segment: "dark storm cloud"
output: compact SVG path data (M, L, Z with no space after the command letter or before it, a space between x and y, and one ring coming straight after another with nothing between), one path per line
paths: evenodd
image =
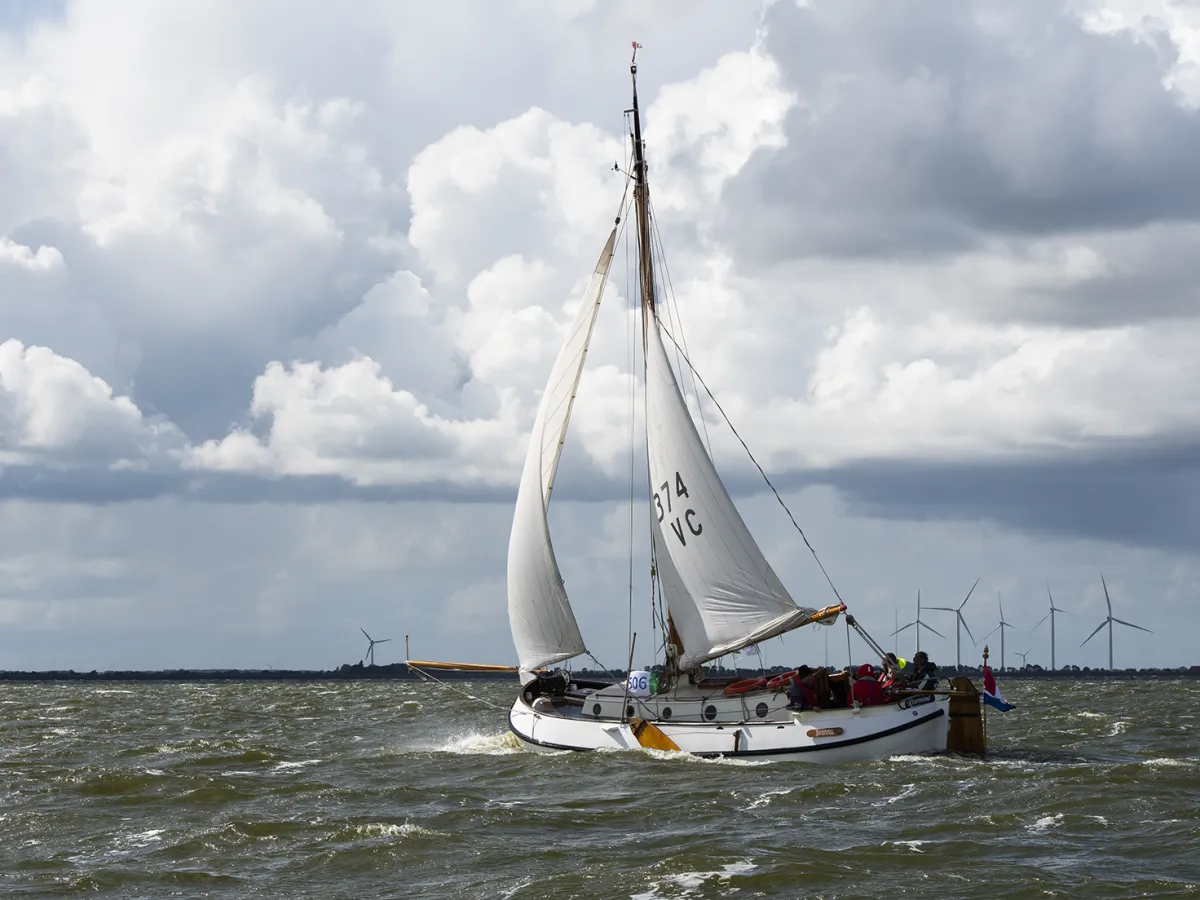
M1024 239L1058 233L1132 228L1158 221L1195 218L1200 211L1200 183L1193 152L1200 143L1200 116L1181 107L1161 83L1170 49L1085 31L1077 17L1050 0L1025 0L1001 5L976 2L899 2L883 4L849 1L814 3L809 9L778 2L769 11L767 46L799 101L786 120L787 148L759 155L726 187L727 233L741 257L762 263L806 255L901 256L962 251L990 234Z
M1196 252L1200 236L1200 223L1187 226L1158 225L1147 227L1135 235L1097 236L1089 242L1105 262L1105 272L1077 283L1012 293L1009 309L1026 321L1059 323L1071 326L1102 327L1158 318L1193 318L1200 309L1200 253Z
M0 468L0 500L27 500L56 503L112 504L171 497L211 503L268 503L312 505L344 501L375 503L395 503L436 500L452 503L513 503L516 488L456 484L445 480L413 485L357 485L336 476L288 476L269 478L247 474L211 472L117 470L102 472L92 469L50 469L42 466L20 465ZM602 499L608 499L616 492L610 491Z
M1105 454L1083 453L1068 458L1020 463L860 463L817 476L818 480L836 487L855 513L897 520L988 520L1028 532L1097 539L1141 546L1195 551L1200 548L1200 439L1150 447L1134 446Z

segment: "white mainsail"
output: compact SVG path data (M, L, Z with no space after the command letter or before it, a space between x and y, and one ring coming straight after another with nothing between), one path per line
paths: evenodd
M567 596L552 546L547 517L547 508L573 404L613 254L616 236L615 227L601 254L541 398L519 486L510 538L507 568L508 607L511 630L521 669L528 671L585 653L586 649Z
M669 576L663 590L683 649L679 665L683 670L804 624L816 610L797 607L755 542L718 475L688 411L667 358L656 318L647 326L646 355L646 411L653 539L661 575ZM672 564L669 568L661 564L666 557Z

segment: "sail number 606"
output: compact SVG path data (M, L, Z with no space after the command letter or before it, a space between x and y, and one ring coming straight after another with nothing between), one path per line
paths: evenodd
M658 523L662 523L664 518L673 514L674 499L691 499L688 490L682 479L680 472L676 471L674 475L674 486L668 478L653 495ZM687 507L679 514L674 514L674 520L670 522L670 527L682 545L686 545L685 529L696 537L703 532L703 525L696 518L696 510ZM663 505L663 497L666 501L666 509Z

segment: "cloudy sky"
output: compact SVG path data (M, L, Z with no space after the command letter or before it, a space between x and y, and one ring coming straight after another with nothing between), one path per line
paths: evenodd
M377 649L378 662L402 660L406 632L416 657L511 663L504 570L513 497L537 396L622 197L630 40L641 41L640 84L652 188L681 328L697 368L788 502L854 612L880 639L913 617L918 587L926 605L955 605L982 578L964 613L976 639L994 627L1003 597L1009 661L1047 662L1046 584L1067 614L1058 620L1058 663L1105 664L1106 641L1078 644L1104 618L1103 573L1118 615L1154 630L1117 632L1117 665L1197 664L1200 623L1200 12L1176 0L662 2L355 3L354 13L320 0L68 3L4 0L0 4L0 668L331 667L362 658L366 631L395 640ZM624 665L631 592L639 647L650 647L643 502L630 513L630 269L619 247L551 511L556 548L588 647L606 665ZM822 606L833 598L797 534L706 402L715 456L760 543L799 602ZM767 664L824 660L826 633L797 633L765 645ZM949 638L922 641L937 661L953 662L953 619L933 610L923 618ZM830 662L846 663L842 627L829 631Z

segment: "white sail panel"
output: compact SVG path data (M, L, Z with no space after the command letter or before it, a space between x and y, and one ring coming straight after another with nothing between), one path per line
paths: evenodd
M554 365L540 402L520 482L510 537L507 568L508 607L511 630L521 668L528 671L579 655L586 649L567 596L552 546L546 510L578 385L613 254L616 232L612 230Z
M686 669L749 644L780 634L804 623L815 610L798 608L761 552L732 501L704 447L681 394L666 355L658 325L654 322L646 341L647 436L653 530L656 558L668 556L673 565L672 579L681 587L665 592L674 623L684 647L679 666Z

